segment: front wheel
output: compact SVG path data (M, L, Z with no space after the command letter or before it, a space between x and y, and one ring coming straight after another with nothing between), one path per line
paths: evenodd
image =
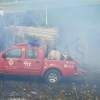
M55 84L59 83L61 77L59 71L55 70L51 70L47 71L45 75L45 79L48 84Z

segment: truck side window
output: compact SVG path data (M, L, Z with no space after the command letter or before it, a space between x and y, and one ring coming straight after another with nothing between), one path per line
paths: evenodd
M33 59L38 58L39 54L39 51L35 49L27 49L26 52L26 56L25 57L29 59Z
M6 54L6 58L21 58L22 49L18 48L14 49L12 49L4 53L5 56Z

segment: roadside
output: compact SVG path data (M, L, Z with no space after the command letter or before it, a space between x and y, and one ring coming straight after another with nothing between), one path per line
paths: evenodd
M81 85L85 86L86 81L85 80L85 75L84 77L83 75L78 77L72 78L62 79L62 81L57 85L47 85L44 80L43 78L38 78L36 79L35 77L27 76L7 76L7 81L6 79L5 87L3 93L2 93L0 98L1 98L0 100L7 100L9 97L10 99L8 100L11 100L12 97L13 99L13 100L17 100L15 99L14 98L18 98L16 99L18 100L25 100L21 98L25 98L24 97L23 93L26 91L27 91L27 94L31 92L35 94L39 93L42 94L42 93L47 91L49 87L50 88L51 88L54 94L55 94L59 91L63 90L67 90L67 91L71 90L72 86L73 82L74 83L78 90L83 86ZM95 95L99 97L100 97L99 95L100 91L100 82L99 75L100 77L100 72L92 72L87 74L89 89L93 87L95 84L96 88L97 86L96 91L94 95ZM25 90L25 91L22 90L26 89Z

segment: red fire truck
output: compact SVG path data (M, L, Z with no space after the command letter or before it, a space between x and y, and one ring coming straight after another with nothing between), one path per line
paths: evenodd
M45 77L46 82L50 84L56 84L60 81L61 77L70 77L75 76L82 73L86 73L85 72L82 68L80 71L77 67L77 62L71 59L72 60L63 59L59 58L59 57L54 59L53 57L53 53L56 52L56 55L59 55L59 51L58 54L56 50L53 50L51 53L52 57L45 57L45 52L44 48L38 46L28 45L24 43L20 44L17 44L17 45L10 48L0 53L0 73L10 74L27 75L32 75Z

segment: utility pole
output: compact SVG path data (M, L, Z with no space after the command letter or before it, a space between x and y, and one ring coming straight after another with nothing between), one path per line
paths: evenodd
M48 24L47 13L47 5L46 7L46 25L48 28Z
M19 0L16 0L16 4L18 1Z

